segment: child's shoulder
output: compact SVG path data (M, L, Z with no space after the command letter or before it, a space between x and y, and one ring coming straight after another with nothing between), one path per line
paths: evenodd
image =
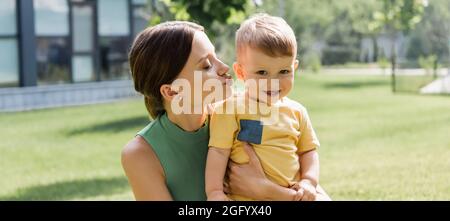
M231 110L234 112L236 110L236 106L237 104L241 104L240 100L244 98L238 94L233 94L233 95L221 101L215 103L211 105L211 109L212 109L214 113L221 112L225 110L229 111Z
M293 110L302 113L306 112L306 107L304 106L299 102L291 99L287 97L284 97L283 100L283 105L284 105Z
M301 122L304 122L309 121L309 115L306 107L301 104L301 103L286 97L282 99L284 99L285 105L287 105L290 111L288 112L293 113L294 113L295 117Z

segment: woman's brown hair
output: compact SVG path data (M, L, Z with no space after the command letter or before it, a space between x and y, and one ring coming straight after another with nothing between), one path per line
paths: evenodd
M196 31L204 31L203 27L195 23L182 21L170 21L146 29L137 36L131 48L129 55L129 63L136 91L144 95L146 108L153 119L165 112L162 96L160 92L160 87L165 84L169 84L174 81L185 65L191 52L193 39Z

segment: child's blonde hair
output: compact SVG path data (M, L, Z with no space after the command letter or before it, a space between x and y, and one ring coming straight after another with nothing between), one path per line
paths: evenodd
M236 46L237 58L239 61L239 55L244 51L246 47L256 48L262 50L262 52L270 56L276 57L281 56L296 56L297 50L297 43L295 35L292 29L284 19L266 14L262 13L253 16L242 23L236 34Z

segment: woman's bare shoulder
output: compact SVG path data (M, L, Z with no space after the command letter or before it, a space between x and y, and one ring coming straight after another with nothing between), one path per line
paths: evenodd
M131 158L143 157L141 156L143 155L154 154L152 150L152 148L150 144L146 142L144 138L138 135L128 142L124 147L122 151L122 157Z
M144 166L147 167L151 167L161 172L163 171L158 158L153 150L152 146L142 137L138 135L128 142L124 147L121 154L122 158L122 163L124 167L130 166L133 167L139 166L138 167Z
M167 188L164 172L159 160L156 155L151 146L145 139L138 135L125 145L122 151L122 164L125 174L127 177L134 194L136 200L173 200Z

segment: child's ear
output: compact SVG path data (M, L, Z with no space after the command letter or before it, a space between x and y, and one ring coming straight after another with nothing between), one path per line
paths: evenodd
M160 87L160 92L163 98L167 100L168 101L172 101L177 94L178 96L178 92L172 90L171 85L167 84L165 84Z
M295 60L294 65L294 71L298 70L299 66L299 60Z
M238 79L243 80L244 80L244 76L241 64L240 64L237 62L236 61L233 65L233 69Z

